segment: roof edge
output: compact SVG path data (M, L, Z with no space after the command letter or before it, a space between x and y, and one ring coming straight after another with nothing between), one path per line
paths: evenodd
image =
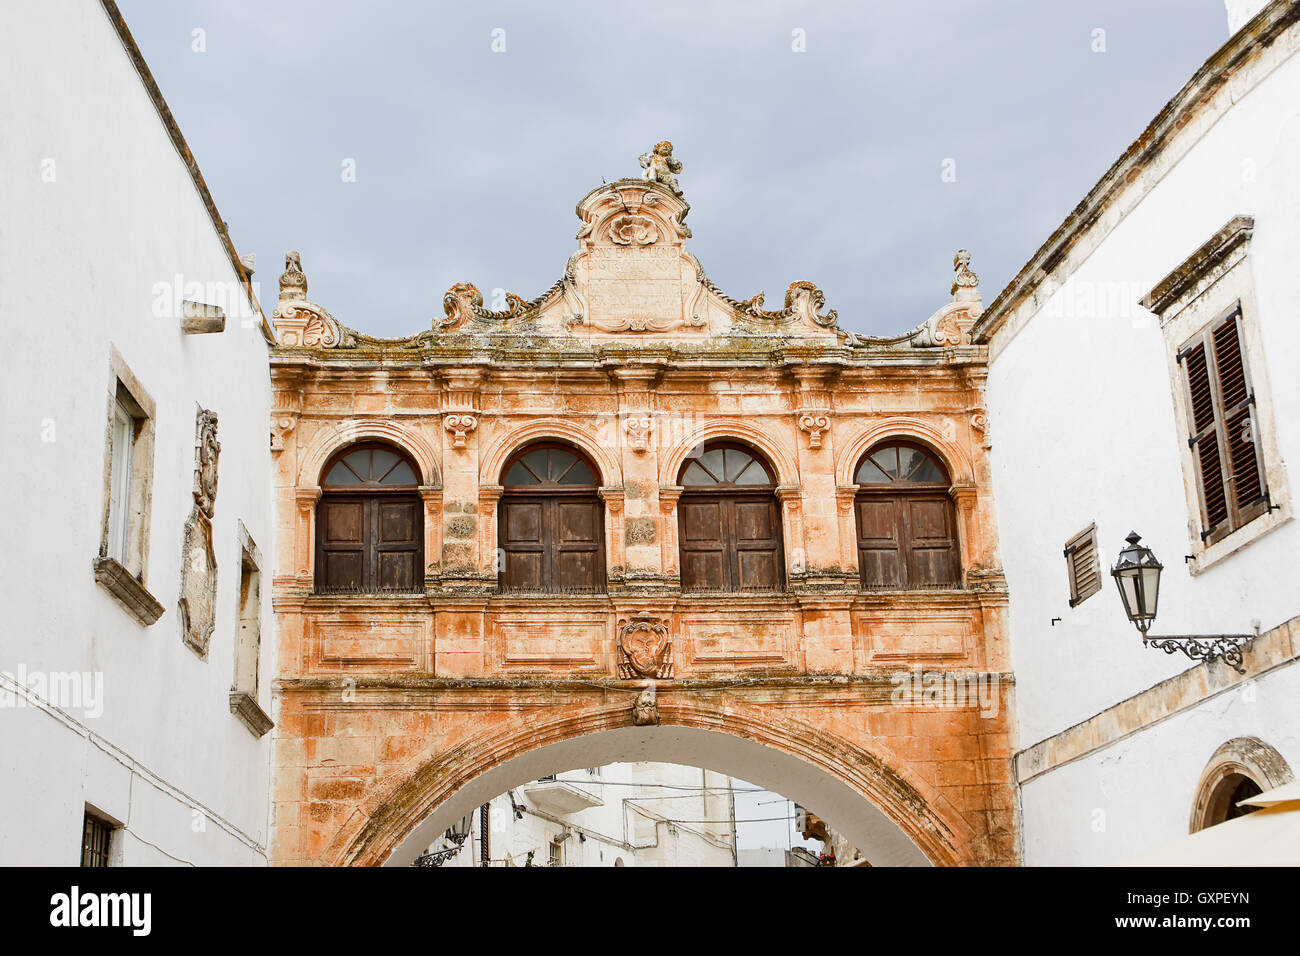
M972 342L986 345L1007 320L1014 306L1034 293L1085 232L1095 224L1106 207L1133 179L1134 169L1156 154L1185 126L1188 115L1209 99L1256 47L1268 46L1300 18L1300 3L1295 0L1274 0L1216 50L1163 108L998 295L971 329Z
M195 159L115 1L101 0L101 4L125 51L132 62L180 158L187 169L215 230L244 289L250 306L261 317L261 331L268 345L275 346L274 334L251 285L250 275L240 259Z

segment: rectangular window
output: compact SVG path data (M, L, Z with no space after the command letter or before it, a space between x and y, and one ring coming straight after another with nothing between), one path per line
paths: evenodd
M155 404L115 349L110 350L110 377L108 382L105 461L100 547L94 563L95 579L146 626L158 620L164 609L146 588L152 486Z
M259 703L259 679L262 599L261 590L261 554L240 520L237 524L241 555L238 602L238 620L235 641L234 679L230 693L230 709L256 737L264 736L274 725Z
M1259 441L1255 397L1246 363L1240 302L1225 315L1213 322L1180 349L1177 356L1183 371L1190 430L1188 441L1193 456L1201 514L1202 540L1210 545L1270 510Z
M1092 524L1067 542L1064 551L1066 560L1069 585L1069 606L1074 607L1102 589L1102 579L1097 542L1096 525Z
M548 866L555 867L559 867L563 866L563 846L561 840L552 840L549 845L548 860Z
M81 867L106 867L110 865L110 850L114 826L105 820L87 811L83 819L83 834L81 860Z
M108 555L123 564L127 563L126 545L128 529L128 521L131 453L135 435L135 419L116 397L113 404L113 421L111 463L108 544Z

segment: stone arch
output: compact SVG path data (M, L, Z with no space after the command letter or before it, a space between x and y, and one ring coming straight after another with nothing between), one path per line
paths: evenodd
M417 464L421 472L420 479L424 486L437 488L441 486L441 474L434 449L422 432L392 419L362 418L346 421L318 432L303 450L299 460L297 488L320 488L321 472L325 465L336 452L349 445L366 440L386 441L402 448Z
M678 477L690 451L708 441L732 439L751 446L762 455L777 474L778 485L792 487L799 486L799 472L795 459L764 430L741 419L726 418L711 421L688 434L661 457L659 479L661 485L676 485Z
M377 784L328 845L321 862L330 865L402 865L408 863L446 827L492 796L542 775L586 765L627 760L691 761L670 750L684 740L700 754L711 753L710 768L769 786L773 783L754 771L753 759L786 767L797 765L817 783L807 791L784 793L810 807L853 840L869 822L883 821L897 831L890 845L880 844L880 861L912 865L956 865L981 862L988 850L955 808L931 786L891 758L867 750L838 735L771 712L723 698L710 704L660 693L660 725L632 727L630 695L614 695L612 702L568 710L560 717L540 720L526 711L504 728L474 736L430 759L418 757ZM727 766L719 745L744 752L743 767Z
M1265 791L1290 783L1294 778L1288 763L1276 748L1255 737L1246 736L1229 740L1216 749L1209 759L1197 785L1189 822L1189 833L1194 833L1218 822L1225 809L1224 803L1240 778L1247 777Z
M500 484L502 471L507 461L515 451L535 441L550 439L568 442L580 449L600 471L600 483L605 486L622 486L622 476L620 464L608 451L608 443L602 443L598 435L566 419L543 417L509 429L495 439L482 456L480 464L480 484L491 486Z
M974 467L968 454L931 422L909 416L897 416L878 421L859 433L840 451L835 467L837 487L846 488L855 486L854 473L860 460L874 446L887 440L904 440L916 442L927 447L939 457L947 469L953 486L972 485L975 481Z

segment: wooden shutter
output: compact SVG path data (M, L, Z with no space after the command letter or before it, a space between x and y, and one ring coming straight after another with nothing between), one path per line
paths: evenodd
M506 497L502 499L499 523L500 546L504 552L504 564L501 581L503 590L543 591L548 577L546 567L548 546L545 521L546 499L529 497Z
M598 497L585 495L505 495L502 500L499 522L499 541L505 557L500 580L502 590L555 593L574 592L600 593L604 588L603 508Z
M1201 509L1202 539L1211 544L1268 510L1269 505L1258 433L1255 403L1244 354L1240 305L1227 316L1214 324L1178 353L1184 369L1190 428L1189 446L1192 450Z
M322 499L319 510L317 532L318 540L317 575L318 589L326 591L362 591L365 585L366 547L367 542L366 499L358 497L327 497Z
M884 588L895 589L904 587L903 546L903 530L900 503L898 496L859 496L856 501L859 560L863 588Z
M684 494L679 503L679 515L682 588L687 591L710 590L727 590L728 574L725 544L725 516L726 502L718 496L695 498Z
M781 582L780 531L777 503L771 495L756 496L739 496L725 500L732 531L730 582L732 590L778 590Z
M422 582L420 563L421 543L419 539L421 502L417 499L401 498L377 498L372 504L375 520L375 547L373 557L373 578L379 591L409 591L417 589L417 584Z
M1102 589L1102 580L1096 536L1096 527L1094 523L1072 538L1065 546L1064 553L1066 561L1069 586L1069 604L1072 608Z
M959 583L959 563L951 500L945 495L903 495L901 501L906 545L908 586L914 588L954 586Z
M596 592L603 590L600 571L603 565L602 530L602 511L599 499L584 497L558 497L550 501L555 531L553 546L553 590L560 592Z

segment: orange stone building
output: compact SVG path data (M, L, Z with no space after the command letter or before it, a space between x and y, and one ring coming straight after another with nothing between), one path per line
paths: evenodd
M1012 684L1005 635L1006 593L997 550L985 446L985 351L967 336L982 307L967 253L958 253L949 301L911 333L875 340L842 330L813 283L795 281L775 308L720 292L685 246L691 234L668 143L641 158L646 176L602 185L578 203L578 247L555 285L533 300L457 284L444 297L444 318L412 339L376 339L348 328L310 300L299 256L290 253L275 315L273 443L280 546L274 590L280 637L272 854L279 864L403 864L484 799L543 774L618 760L661 760L705 766L777 789L824 817L873 863L1017 864L1020 854L1012 767Z

